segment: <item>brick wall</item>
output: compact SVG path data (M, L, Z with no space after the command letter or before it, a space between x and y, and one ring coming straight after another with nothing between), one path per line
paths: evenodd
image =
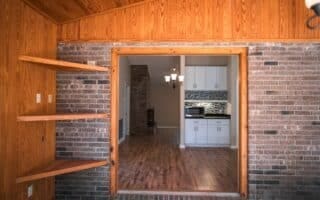
M148 129L147 124L147 114L149 95L149 88L150 82L149 75L148 66L144 65L143 66L137 65L132 65L133 66L130 66L131 71L131 75L130 108L130 134L143 134L147 133Z
M88 58L96 58L102 64L107 66L110 62L110 51L112 47L129 46L151 46L155 47L194 46L200 47L233 46L247 46L249 50L249 183L250 199L316 199L320 194L320 99L320 43L297 43L293 44L275 43L68 43L60 43L58 51L60 59L80 62ZM109 111L110 97L108 77L97 74L91 74L81 73L77 74L59 73L57 77L57 110L65 110L77 111L78 107L94 112L101 110ZM82 157L105 158L108 153L109 132L108 128L102 131L100 126L103 122L66 122L57 124L57 157L74 158ZM80 198L82 196L108 193L109 176L107 168L99 172L84 172L66 176L57 179L57 196L68 199L73 195ZM87 180L82 177L89 177L96 181ZM99 98L97 102L87 102L93 100ZM91 98L90 95L97 95L97 98ZM105 89L96 89L100 87L105 87ZM69 187L63 187L65 183ZM88 188L81 188L88 185Z
M66 112L95 113L110 112L110 74L103 72L99 73L69 72L57 72L57 112ZM109 124L110 120L100 119L98 120L82 120L57 122L56 127L56 157L59 159L84 159L104 160L109 159ZM59 176L56 179L56 200L83 199L105 199L109 194L109 187L110 183L109 174L109 167L99 167L99 168L87 170L67 175ZM108 48L104 45L69 46L65 47L58 47L58 59L83 63L87 60L97 60L99 65L105 66L109 64L110 57Z

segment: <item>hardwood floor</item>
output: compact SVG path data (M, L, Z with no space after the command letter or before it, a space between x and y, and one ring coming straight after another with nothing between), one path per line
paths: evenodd
M119 176L119 189L126 190L155 190L178 191L204 191L227 192L237 192L237 151L226 148L192 148L180 149L177 144L177 135L173 129L160 129L156 135L150 135L130 136L120 145L119 152L120 159Z

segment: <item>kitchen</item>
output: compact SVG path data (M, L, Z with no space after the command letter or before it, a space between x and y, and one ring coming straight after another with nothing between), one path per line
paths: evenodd
M237 149L238 143L238 113L237 109L238 101L238 89L237 68L238 62L236 56L181 56L181 71L184 71L185 79L184 85L180 88L181 99L183 107L180 118L181 123L180 140L180 148L191 147L225 147Z

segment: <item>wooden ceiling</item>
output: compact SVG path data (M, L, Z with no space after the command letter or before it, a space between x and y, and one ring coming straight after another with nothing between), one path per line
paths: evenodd
M29 5L44 13L59 23L89 15L106 11L112 9L130 5L138 2L145 1L143 0L23 0Z

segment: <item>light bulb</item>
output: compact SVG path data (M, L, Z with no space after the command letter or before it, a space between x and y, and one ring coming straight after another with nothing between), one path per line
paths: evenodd
M170 82L171 77L169 75L165 75L167 76L164 76L165 82Z
M171 78L173 81L177 80L177 76L179 76L175 73L173 73L172 75L171 73Z
M183 82L184 80L184 76L183 75L179 75L178 78L179 82Z

